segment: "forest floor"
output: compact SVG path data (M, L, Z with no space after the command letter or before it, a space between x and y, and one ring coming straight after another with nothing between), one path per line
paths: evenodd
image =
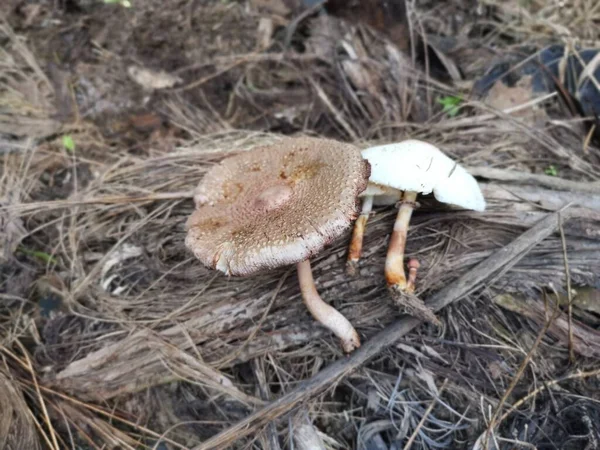
M410 449L600 449L600 4L596 1L492 0L321 2L305 0L131 0L131 4L93 0L3 0L0 25L0 450L59 449ZM410 224L407 255L421 261L416 295L437 308L442 327L415 323L401 314L389 298L382 271L396 207L376 207L366 230L364 254L355 277L344 271L351 229L312 261L317 289L358 328L364 348L347 357L335 337L314 321L302 303L295 272L288 267L255 277L229 278L202 266L184 246L185 223L194 208L190 193L208 169L224 157L287 136L324 136L364 147L411 138L433 142L477 177L488 205L485 212L463 211L424 197Z

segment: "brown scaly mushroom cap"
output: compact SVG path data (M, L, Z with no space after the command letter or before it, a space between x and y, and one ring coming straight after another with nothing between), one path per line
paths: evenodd
M357 197L366 187L370 171L369 164L363 159L359 150L352 145L326 139L306 138L289 138L272 145L259 147L225 159L207 173L196 189L194 198L197 208L187 221L186 245L205 266L236 276L250 275L264 270L297 263L310 258L342 233L358 215Z

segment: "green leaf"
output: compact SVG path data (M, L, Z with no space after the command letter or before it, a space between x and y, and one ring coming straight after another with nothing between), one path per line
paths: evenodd
M544 171L545 174L551 176L558 176L558 171L554 165L549 165Z
M24 254L30 256L32 256L41 260L48 264L48 263L57 264L57 260L51 255L47 253L41 251L31 250L24 247L20 246L19 251Z
M445 96L437 99L438 103L440 103L443 107L443 111L451 117L453 117L457 115L460 109L460 105L462 101L462 98L457 96Z
M75 151L75 143L71 135L64 135L62 139L62 142L65 149L71 153Z

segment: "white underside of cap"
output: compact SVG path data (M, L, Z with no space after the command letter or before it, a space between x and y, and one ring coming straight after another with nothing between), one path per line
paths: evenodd
M385 186L402 191L411 191L426 194L433 193L438 201L477 211L484 211L486 206L485 201L477 182L468 172L433 145L419 140L407 140L402 142L372 147L363 150L362 155L371 165L370 185L376 185ZM370 194L368 189L362 195L378 195L374 189L370 190L375 194Z
M396 203L401 200L402 195L402 191L392 188L386 186L378 185L373 183L369 183L367 187L358 197L366 197L370 196L373 197L373 205L378 206L385 206L392 205Z

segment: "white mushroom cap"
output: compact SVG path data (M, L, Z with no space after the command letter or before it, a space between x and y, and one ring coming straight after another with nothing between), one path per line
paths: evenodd
M372 147L362 150L362 156L371 164L371 172L368 188L360 195L378 195L377 190L383 186L401 191L410 191L425 194L433 193L436 199L441 202L476 211L484 211L486 206L485 201L477 182L465 169L446 155L433 145L419 140L407 140L402 142ZM381 194L388 195L388 191Z

